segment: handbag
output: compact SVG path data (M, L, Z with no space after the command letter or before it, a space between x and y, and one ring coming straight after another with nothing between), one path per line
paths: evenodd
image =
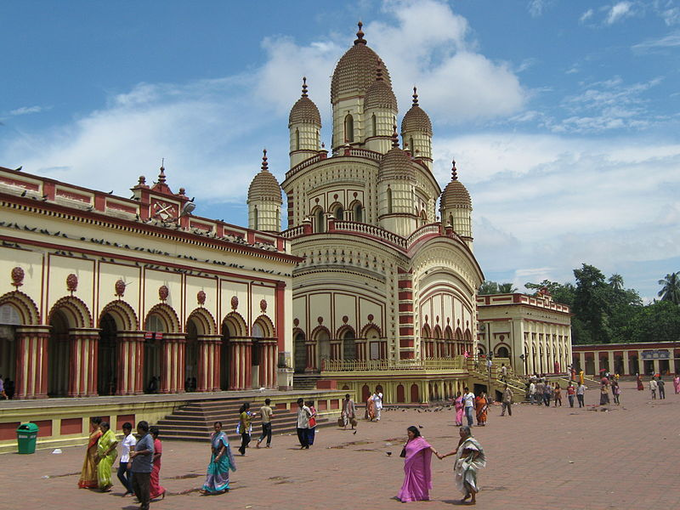
M405 447L403 447L401 452L400 455L401 458L405 458L406 456L406 451Z

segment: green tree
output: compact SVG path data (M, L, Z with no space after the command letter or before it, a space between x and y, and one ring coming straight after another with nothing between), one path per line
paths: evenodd
M579 339L574 333L574 343L609 343L611 339L611 332L609 324L610 304L608 292L611 288L606 283L604 274L598 268L584 263L580 269L574 269L574 275L577 283L574 298L573 311L583 324L583 329L579 334Z
M608 280L609 283L612 288L616 291L622 291L624 288L624 282L623 277L619 274L614 273Z
M630 320L631 340L635 342L673 342L680 339L680 308L669 301L660 301L641 308L639 312Z
M499 294L498 283L491 281L484 281L480 286L478 292L479 295Z
M539 283L528 282L524 285L526 289L530 290L537 291L543 288L547 289L555 302L571 306L573 305L575 288L573 284L569 283L562 284L552 281L546 279Z
M498 285L498 289L499 293L513 293L517 292L517 290L513 285L512 283L503 283Z
M658 294L662 301L669 301L677 305L680 304L680 272L667 274L665 278L658 281L658 284L662 286L661 290Z

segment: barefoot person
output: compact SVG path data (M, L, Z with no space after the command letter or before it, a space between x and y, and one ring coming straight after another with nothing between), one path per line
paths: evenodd
M431 460L432 454L438 455L437 451L421 436L418 428L414 426L410 426L407 430L408 439L401 456L405 457L404 470L405 475L403 484L397 497L401 502L418 501L425 501L429 500L429 491L432 487L431 464Z
M100 425L102 421L100 417L92 417L90 421L91 423L91 429L84 462L78 484L79 488L98 488L97 465L98 440L102 436L102 432Z
M461 426L459 432L461 438L457 449L443 455L437 455L439 459L455 455L454 468L455 478L457 486L464 495L463 502L470 499L470 504L476 504L476 495L479 491L479 486L477 480L477 471L486 466L485 455L483 449L477 440L473 438L469 427Z
M206 479L201 492L204 494L220 494L229 491L229 471L236 471L234 460L226 434L222 430L222 422L218 421L214 423L214 432L211 438L211 460L208 467Z
M112 467L117 456L116 447L118 443L114 432L111 430L108 422L102 420L100 427L103 435L99 438L97 452L97 469L98 487L101 492L110 492L112 485Z

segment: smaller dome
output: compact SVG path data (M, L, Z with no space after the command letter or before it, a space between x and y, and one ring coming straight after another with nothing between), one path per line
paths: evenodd
M365 98L365 110L380 108L389 109L397 111L397 101L394 93L391 87L383 80L381 67L378 67L376 80L367 90Z
M470 194L466 188L458 179L455 161L453 161L452 174L452 180L446 187L442 193L441 198L441 209L454 208L465 208L472 209L472 204Z
M295 103L290 112L289 119L289 128L294 124L304 123L313 124L320 128L321 126L321 118L318 108L312 100L308 96L307 92L306 77L303 78L302 94L300 99Z
M383 157L380 163L378 175L378 181L395 179L402 180L415 180L415 171L409 155L398 146L398 140L395 126L395 131L392 138L393 142L393 147Z
M263 156L262 169L253 179L250 185L248 193L248 202L255 200L260 200L277 201L278 203L282 203L282 197L280 185L274 175L269 172L266 153L267 153L266 148L263 152Z
M402 121L401 130L402 134L415 131L423 132L432 137L432 125L429 117L426 112L419 107L418 100L417 88L414 86L413 105L405 115Z

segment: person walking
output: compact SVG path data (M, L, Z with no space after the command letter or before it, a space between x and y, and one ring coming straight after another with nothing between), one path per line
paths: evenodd
M305 405L309 408L310 414L307 431L308 445L312 446L314 443L316 429L317 417L317 413L313 401L307 401Z
M351 429L353 430L357 424L356 417L356 408L355 404L351 398L349 394L346 394L342 404L342 408L341 415L343 425L343 429L346 429L347 425L351 425Z
M297 421L297 433L301 448L299 449L309 449L308 436L309 420L311 416L311 411L304 403L304 399L300 397L297 401L298 406Z
M98 487L101 492L110 492L112 485L111 475L113 465L117 456L116 447L118 443L114 432L110 430L109 422L103 421L100 425L103 435L99 438L97 450L97 471Z
M561 388L558 382L555 383L554 394L554 406L557 407L559 403L560 408L562 405L562 399Z
M484 451L481 445L472 435L470 428L466 426L462 426L459 431L460 441L457 449L445 454L441 455L435 453L440 460L455 454L454 469L456 485L464 496L461 502L466 502L469 498L471 506L476 504L476 496L479 491L479 487L477 479L478 471L486 466L486 460Z
M166 489L160 485L160 475L162 451L162 444L159 438L159 428L155 426L151 426L149 431L154 441L153 466L150 478L150 501L159 498L163 499L165 496Z
M250 411L250 404L246 402L241 405L239 412L239 419L238 432L241 436L241 444L238 450L241 456L245 456L246 450L251 440L252 426L252 414Z
M100 427L102 421L100 417L92 417L90 421L91 425L91 431L88 442L85 457L78 484L79 488L98 488L97 465L97 454L98 440L102 435L102 431Z
M533 379L531 379L529 385L529 396L530 404L533 406L536 400L536 396L537 390L536 385Z
M410 426L407 430L407 441L401 454L404 459L404 480L397 497L401 502L418 501L425 501L429 500L429 491L432 487L431 464L431 458L433 453L438 456L438 452L422 437L418 428L414 426Z
M616 405L620 405L620 397L621 391L619 383L616 380L612 382L612 391L614 402Z
M367 398L366 402L365 419L372 422L375 418L375 402L374 400L375 396L375 392Z
M136 444L134 451L129 454L132 460L131 470L133 490L140 504L140 510L148 510L150 501L150 478L153 467L154 443L153 437L149 433L149 426L147 421L140 421L137 425L137 431L140 438Z
M479 396L476 397L475 402L475 406L477 422L478 426L485 426L487 419L487 415L488 407L489 403L485 392L481 392Z
M676 394L680 393L680 375L676 373L674 379L673 378L673 383L675 394Z
M504 415L507 408L508 415L511 416L512 414L513 393L507 384L505 384L503 393L502 402L502 407L501 416L505 416Z
M464 400L462 395L460 391L458 391L454 403L454 407L456 412L455 417L455 424L458 426L462 426L464 411Z
M609 405L610 402L608 390L608 385L603 383L601 386L600 391L601 389L600 398L600 406Z
M576 391L576 394L579 405L579 408L585 407L584 399L584 395L587 388L586 388L585 384L581 383L580 383Z
M126 490L124 495L133 494L132 482L130 469L131 465L130 452L135 446L137 442L135 437L132 433L132 424L129 422L125 422L122 427L124 436L121 442L121 454L117 477Z
M657 384L659 396L659 399L665 399L665 383L660 375L659 374Z
M374 399L374 403L375 411L376 421L380 421L381 417L381 411L383 407L383 393L376 390Z
M636 377L637 389L639 391L643 391L644 389L644 387L643 382L639 373L636 373Z
M545 386L544 384L543 402L546 407L549 407L553 392L553 390L552 386L548 380L546 378Z
M206 478L201 491L204 494L220 494L229 491L229 471L236 471L236 467L227 436L222 430L222 422L218 421L214 423L214 432L211 437L211 460L208 467Z
M273 411L270 405L272 400L266 397L264 404L260 409L260 413L262 426L262 433L258 440L256 444L256 448L260 448L260 443L266 438L267 440L266 445L267 449L271 447L272 434L271 421L273 415Z
M465 386L464 391L465 392L463 396L464 402L464 409L468 424L469 428L473 426L473 412L475 404L475 397L474 393L470 392L469 388Z
M537 383L536 384L536 401L539 406L542 405L543 401L543 397L545 390L545 384L542 379L539 378Z
M656 396L658 385L656 381L654 376L653 375L649 383L649 387L651 394L652 399L656 399Z
M576 389L575 389L572 381L570 381L566 391L567 391L567 394L570 407L572 408L574 407L574 403L576 391Z

